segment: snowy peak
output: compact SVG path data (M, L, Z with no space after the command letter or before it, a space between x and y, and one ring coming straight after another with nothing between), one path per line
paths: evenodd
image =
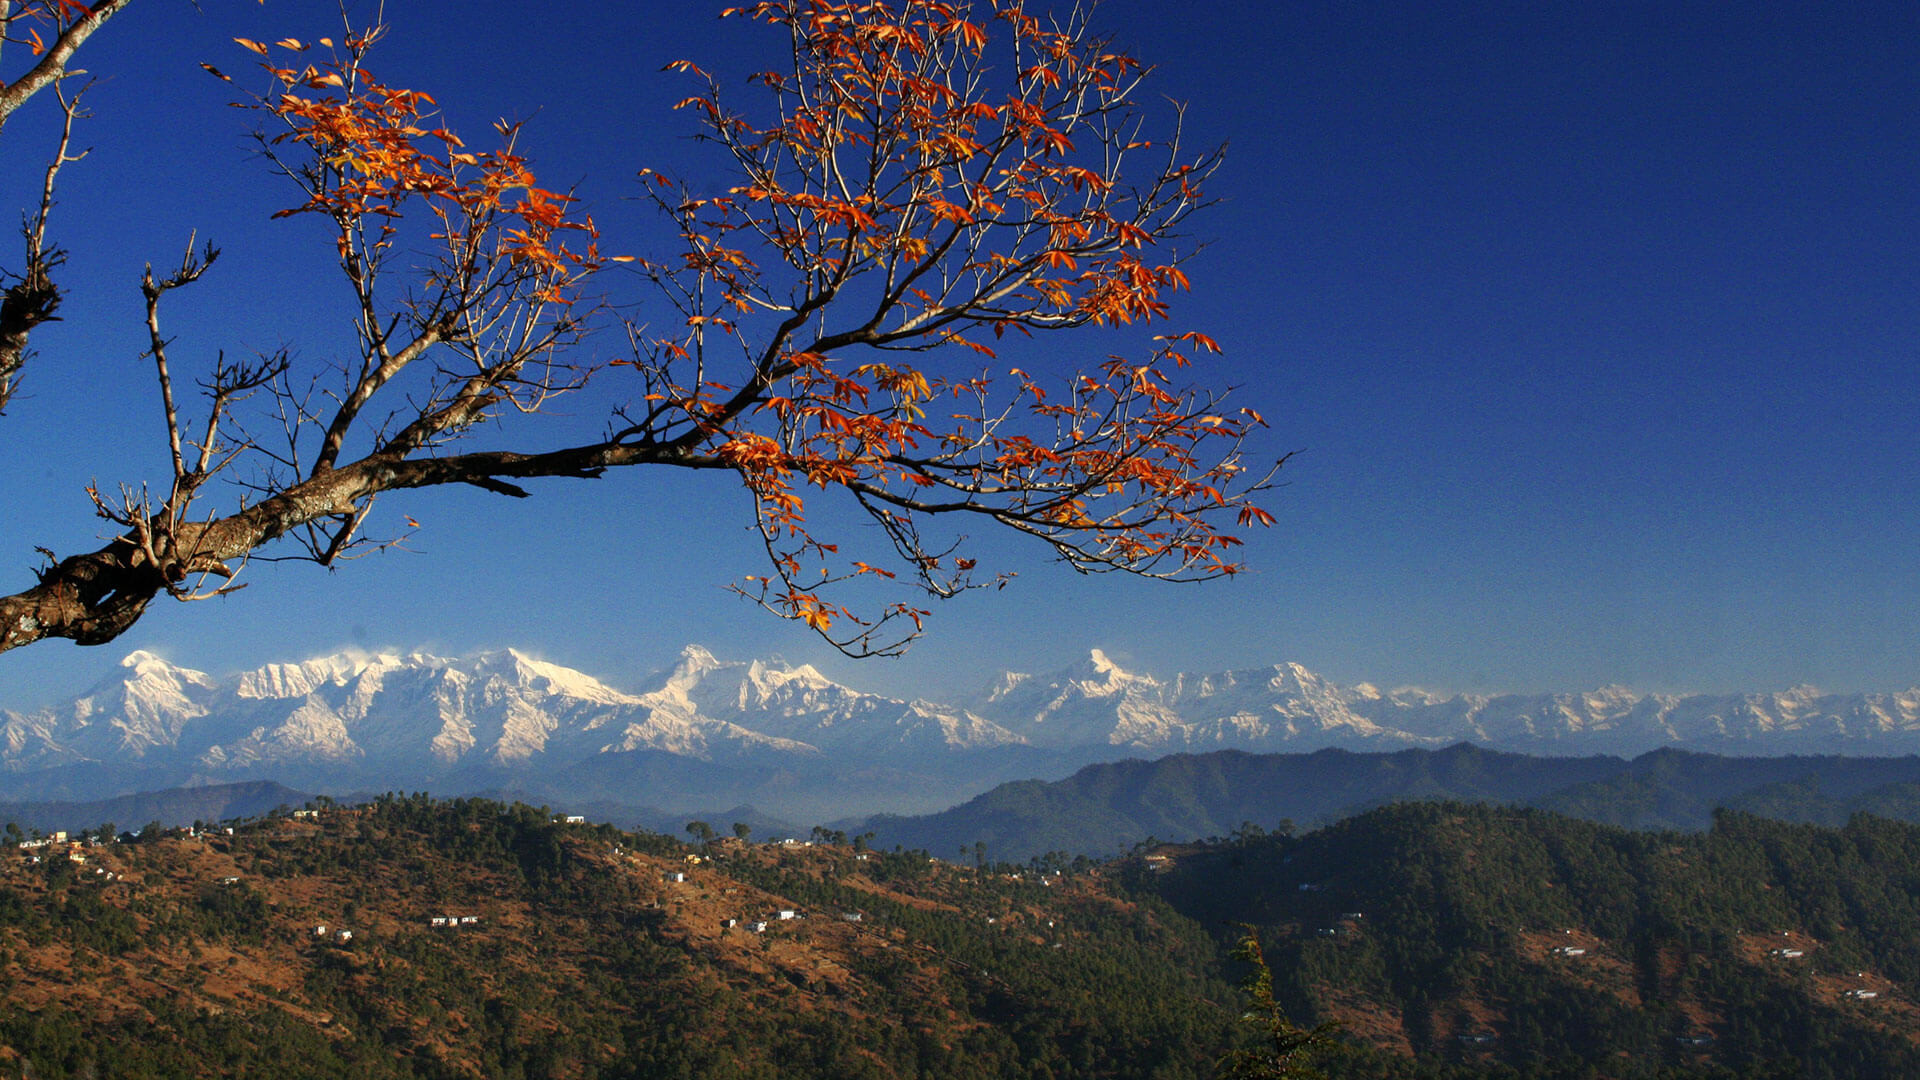
M95 692L129 689L135 692L144 687L164 688L209 687L213 684L212 678L203 672L176 666L151 652L137 650L130 653L119 662L120 674L110 676L97 686Z
M1069 670L1073 678L1092 692L1112 693L1134 686L1157 686L1158 682L1150 676L1130 673L1115 662L1100 648L1092 648L1084 661Z
M378 657L355 651L317 658L294 664L269 664L239 676L233 689L236 696L265 699L301 697L313 693L321 686L343 683L368 667L376 663L397 664L398 657Z
M1160 685L1154 678L1125 671L1101 650L1093 649L1083 661L1051 675L1002 674L987 692L974 700L973 711L1032 745L1052 748L1145 746L1165 741L1165 731L1178 721L1164 709Z
M1150 676L1126 672L1097 648L1084 661L1053 675L1004 675L976 702L978 711L1038 745L1058 747L1104 746L1117 751L1152 754L1217 749L1314 749L1327 745L1422 744L1424 740L1386 730L1349 708L1349 699L1367 700L1367 695L1347 693L1299 665L1282 664L1266 669L1180 674L1165 684Z
M99 759L142 760L157 748L171 745L186 725L205 713L216 684L206 673L173 665L151 652L134 651L121 660L117 671L65 706L24 717L10 717L4 728L4 761L56 765Z
M1920 752L1920 693L1828 695L1808 686L1765 694L1676 696L1645 694L1620 686L1605 686L1585 693L1487 696L1447 695L1407 688L1386 692L1366 682L1343 687L1298 664L1280 663L1269 668L1179 674L1166 682L1124 671L1097 649L1087 659L1051 675L1004 673L971 702L976 712L1041 747L1108 747L1117 752L1156 754L1232 747L1263 752L1306 751L1331 746L1365 749L1441 746L1464 740L1529 753L1640 753L1669 744L1728 753Z
M687 646L673 671L642 699L656 716L696 719L728 724L811 750L840 754L908 753L919 754L1021 742L1017 735L962 710L861 692L833 682L810 665L788 666L779 660L722 661L700 646Z
M636 698L607 686L598 680L577 670L537 659L518 650L508 649L501 652L482 654L473 666L475 674L485 674L528 692L609 705L633 703Z
M709 650L699 644L687 644L681 651L678 665L673 670L677 674L697 675L712 671L724 666Z

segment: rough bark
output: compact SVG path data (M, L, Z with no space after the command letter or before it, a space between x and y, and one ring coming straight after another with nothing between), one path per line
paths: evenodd
M0 293L0 413L4 413L16 387L18 374L27 359L30 334L35 327L54 318L60 299L59 291L48 276L43 263L29 267L23 278Z
M41 571L36 586L0 600L0 652L50 638L65 638L87 646L107 643L135 624L152 599L200 575L232 576L231 563L304 525L358 513L368 500L386 491L463 482L516 498L529 494L513 480L547 477L594 478L612 467L646 464L712 469L729 467L718 459L669 446L609 443L532 454L484 452L438 458L369 458L321 474L242 511L207 522L170 525L157 519L150 525L151 544L132 534L118 537L97 551L65 558Z

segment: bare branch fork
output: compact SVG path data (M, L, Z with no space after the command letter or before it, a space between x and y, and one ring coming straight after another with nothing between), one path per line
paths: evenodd
M53 272L65 259L64 251L47 243L47 225L52 212L57 178L65 165L83 160L87 151L73 152L72 144L75 122L82 115L78 104L85 89L68 96L55 82L55 96L63 115L60 135L52 158L46 169L36 209L24 219L22 228L25 250L23 269L0 293L0 413L4 413L19 384L20 371L30 357L29 340L34 327L56 320L62 294L53 279ZM0 271L0 283L6 283L9 277Z
M79 97L58 91L63 80L77 73L69 68L76 51L130 0L98 0L90 5L71 0L0 0L0 60L11 50L29 49L34 60L25 71L8 81L5 68L0 68L0 130L15 112L40 93L53 87L64 115L59 145L47 170L38 205L23 227L26 249L25 262L17 277L0 273L0 367L0 415L4 413L17 390L22 369L30 357L29 338L35 327L55 319L61 296L51 274L65 260L63 251L46 243L46 224L52 208L55 180L62 166L86 155L69 153Z

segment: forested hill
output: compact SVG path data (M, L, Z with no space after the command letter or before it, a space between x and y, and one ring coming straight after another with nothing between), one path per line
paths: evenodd
M1244 921L1259 925L1285 1005L1296 1018L1341 1020L1349 1046L1326 1062L1332 1080L1863 1078L1920 1075L1920 938L1920 827L1864 817L1837 831L1724 813L1705 834L1630 832L1541 812L1432 802L1383 808L1301 837L1246 832L1221 844L1163 847L1105 865L972 866L846 844L754 844L730 837L688 846L668 837L565 822L526 806L417 797L269 817L195 835L177 832L118 843L11 848L0 859L0 1076L576 1078L1205 1078L1235 1039L1241 1000L1226 953Z
M0 1076L413 1078L492 1077L796 1078L1205 1077L1231 1035L1233 999L1211 937L1151 896L1119 894L1101 874L996 873L850 846L747 844L731 837L693 848L666 837L556 821L543 811L485 801L387 797L359 809L324 808L195 835L174 832L122 843L8 849L0 859Z
M1314 828L1389 802L1443 800L1531 805L1601 822L1636 828L1705 829L1719 807L1743 810L1783 819L1840 826L1858 811L1904 820L1920 820L1920 758L1781 757L1752 759L1661 749L1630 760L1613 757L1541 757L1492 751L1464 743L1444 749L1362 754L1333 748L1309 754L1257 754L1229 751L1092 765L1056 782L1028 781L1004 784L946 812L916 817L879 816L850 831L874 830L879 844L921 847L939 854L982 843L989 858L1019 860L1054 851L1101 856L1117 854L1145 840L1182 841L1231 835L1245 826Z
M1352 1036L1419 1056L1427 1073L1450 1063L1478 1076L1505 1065L1528 1077L1645 1077L1698 1074L1797 1077L1920 1077L1920 827L1862 815L1837 831L1722 811L1705 833L1627 831L1534 810L1455 804L1404 804L1370 812L1299 838L1271 835L1198 848L1168 849L1130 861L1134 881L1206 926L1252 923L1261 929L1284 1002L1298 1019L1341 1021ZM1358 1060L1342 1076L1375 1075Z
M302 805L312 796L270 781L248 781L239 783L194 786L131 794L103 800L19 803L0 801L0 823L10 822L24 830L35 829L47 833L99 828L103 824L115 824L119 830L137 830L155 820L167 826L265 815L276 808Z

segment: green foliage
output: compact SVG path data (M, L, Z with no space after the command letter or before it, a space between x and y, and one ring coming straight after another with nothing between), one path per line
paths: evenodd
M1128 879L1208 926L1241 919L1261 926L1275 978L1274 999L1292 1015L1311 1018L1362 1015L1396 1018L1419 1057L1379 1075L1441 1075L1420 1070L1498 1065L1521 1077L1583 1076L1598 1061L1610 1077L1763 1075L1779 1061L1796 1062L1794 1076L1920 1076L1920 1048L1903 1036L1884 1002L1847 1000L1844 987L1908 985L1920 974L1920 828L1861 815L1837 831L1720 811L1709 833L1633 833L1537 811L1450 804L1407 804L1378 810L1295 840L1258 836L1188 854L1167 874L1137 871ZM1800 946L1801 958L1769 955L1782 941Z
M1274 997L1272 972L1265 958L1256 927L1243 925L1245 933L1231 954L1252 967L1240 984L1248 1003L1241 1022L1254 1030L1254 1045L1230 1050L1220 1061L1218 1075L1225 1080L1324 1080L1324 1075L1314 1064L1315 1058L1331 1047L1338 1024L1330 1021L1302 1030L1289 1020Z

